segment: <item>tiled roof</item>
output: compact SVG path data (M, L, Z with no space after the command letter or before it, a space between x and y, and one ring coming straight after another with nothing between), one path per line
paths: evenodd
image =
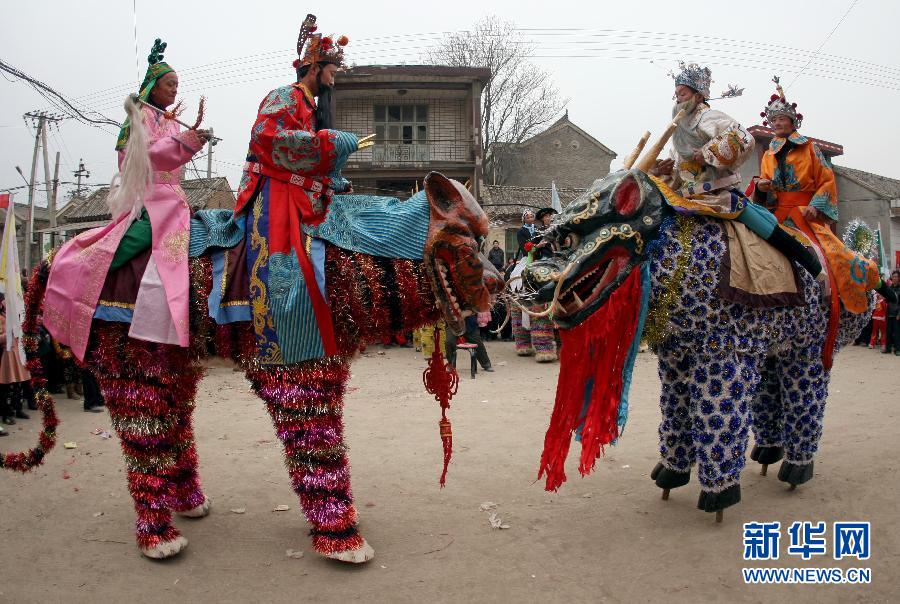
M538 209L551 206L551 187L525 187L489 185L483 188L482 204L488 216L491 220L509 217L520 217L525 209ZM573 200L583 193L587 189L564 187L557 187L561 205L565 207Z
M900 199L900 180L890 178L856 169L835 165L834 169L837 175L843 175L861 182L859 183L869 188L889 199Z
M109 219L110 215L106 200L109 193L109 187L101 187L86 198L73 200L61 211L58 218L60 223L71 223L95 220ZM226 191L232 194L230 186L226 178L222 177L202 178L182 181L181 185L186 194L187 200L192 209L202 209L206 207L211 197L218 192Z

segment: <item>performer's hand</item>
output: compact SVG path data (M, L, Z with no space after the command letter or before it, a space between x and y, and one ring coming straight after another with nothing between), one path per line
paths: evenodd
M206 142L207 142L213 137L209 130L203 129L195 129L195 134Z
M817 208L810 206L805 206L800 208L800 211L804 218L808 220L815 220L823 218L822 214Z
M657 160L653 166L650 171L652 175L659 176L664 176L671 175L674 167L674 160L670 159L664 160Z
M758 179L756 182L756 189L764 193L769 193L772 189L772 181L769 179Z
M703 153L701 149L695 149L692 155L693 160L701 165L705 165L706 163Z

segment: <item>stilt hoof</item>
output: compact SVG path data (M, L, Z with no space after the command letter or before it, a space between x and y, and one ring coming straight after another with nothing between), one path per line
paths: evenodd
M754 446L751 451L750 456L751 460L759 463L763 465L771 465L783 459L784 455L784 448L780 446Z
M795 464L788 461L784 461L779 469L778 478L780 481L788 483L793 487L791 490L797 486L805 483L812 479L814 475L814 462L802 465Z
M707 512L720 512L726 508L739 503L741 499L740 484L735 484L720 492L701 491L699 498L697 508Z
M326 554L325 557L342 562L356 564L366 563L374 558L375 552L373 548L364 540L362 545L358 548L339 552L334 552L330 554Z
M666 468L660 461L654 468L651 473L650 477L654 480L656 485L664 490L668 490L680 487L686 485L690 480L690 471L686 472L680 472Z
M557 355L554 353L536 353L535 358L536 362L541 363L551 363L557 361Z
M211 502L208 497L199 505L186 511L176 512L176 514L182 517L196 519L205 517L209 515L211 507Z
M763 476L767 476L767 474L768 464L763 464L761 467L761 469L760 474Z
M188 546L188 541L184 536L180 535L173 540L163 542L153 547L147 548L140 548L141 553L146 557L157 560L169 558L178 554Z
M716 517L715 519L716 523L722 523L724 514L723 510L720 510L716 511Z
M535 350L533 349L517 349L516 352L517 355L523 357L529 356L533 356L535 354Z
M670 493L670 489L663 489L662 496L662 500L667 501L669 498Z

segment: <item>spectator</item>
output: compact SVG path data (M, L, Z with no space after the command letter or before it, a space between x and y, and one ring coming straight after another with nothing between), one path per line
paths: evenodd
M885 299L881 296L875 293L876 302L872 317L872 326L871 335L868 348L872 349L877 345L882 346L886 346L885 330L886 326L886 311L887 307Z
M83 408L85 412L101 413L105 404L99 385L91 372L86 367L81 370L81 377L83 385L84 401Z
M3 349L0 358L0 408L0 417L4 424L11 425L16 423L14 418L23 419L29 419L29 415L23 410L23 401L30 391L23 386L29 384L30 376L21 359L19 342L17 337L13 342L12 350L7 350L4 337ZM0 296L0 333L6 334L6 318L5 297Z
M534 223L536 218L534 211L528 209L524 211L522 216L523 224L517 232L517 241L518 247L516 257L517 259L526 255L524 248L525 244L530 241L535 237L537 231Z
M886 328L886 344L883 352L887 354L893 351L895 355L900 356L900 270L894 270L891 276L890 288L894 294L894 301L889 300L887 305Z
M533 241L535 244L535 250L534 259L548 258L552 257L554 252L557 248L555 243L543 237L543 232L550 228L553 215L558 214L555 209L548 207L539 210L536 215L540 230Z
M488 259L498 271L502 271L504 266L505 256L503 249L501 248L498 240L494 240L492 247L488 255Z
M492 364L489 357L485 346L481 337L480 328L480 323L488 324L489 318L489 313L479 313L479 316L468 316L465 320L465 332L462 337L466 342L477 345L475 356L478 362L486 372L493 372ZM457 353L457 339L448 334L445 340L445 356L448 362L455 366Z

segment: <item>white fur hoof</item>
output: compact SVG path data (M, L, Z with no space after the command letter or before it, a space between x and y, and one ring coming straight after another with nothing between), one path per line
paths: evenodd
M179 535L174 540L163 542L152 548L140 548L141 553L145 556L152 559L164 559L172 557L178 554L188 546L188 540L183 536Z
M207 497L201 504L189 510L175 513L179 516L187 518L201 518L206 516L210 513L211 505L210 499Z
M374 549L364 540L362 546L356 549L333 553L325 555L325 557L342 562L356 564L361 564L369 561L374 558L375 553Z
M524 349L516 350L516 354L521 357L533 356L535 354L535 350L532 348L528 348L530 349Z
M541 363L549 363L557 361L558 357L557 357L556 353L536 353L535 358L536 362Z

